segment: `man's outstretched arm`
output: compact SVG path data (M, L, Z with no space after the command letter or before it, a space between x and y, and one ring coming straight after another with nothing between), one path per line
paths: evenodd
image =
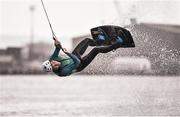
M59 53L61 49L61 43L56 39L54 39L54 44L56 48L55 49L53 53L50 58L50 60L52 60L57 57L58 57Z
M56 47L53 53L50 58L50 61L57 57L58 57L60 50L61 49Z

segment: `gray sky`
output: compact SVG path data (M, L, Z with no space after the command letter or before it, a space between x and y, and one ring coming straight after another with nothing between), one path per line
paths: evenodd
M100 25L105 24L124 25L129 23L128 19L132 17L136 17L138 22L166 23L171 24L176 24L180 25L180 8L180 0L116 0L116 8L113 0L44 0L49 17L54 29L55 33L66 47L70 48L70 38L72 37L81 35L89 33L90 28ZM34 18L34 32L35 36L34 41L42 41L52 43L50 29L46 18L43 10L41 4L40 0L0 0L0 42L0 48L10 46L21 46L30 41L30 30L31 24L30 5L35 5ZM119 12L116 12L118 8Z

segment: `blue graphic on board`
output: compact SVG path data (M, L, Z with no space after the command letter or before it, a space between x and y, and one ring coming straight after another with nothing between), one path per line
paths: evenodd
M105 41L105 37L102 35L98 35L98 39L102 41Z
M122 38L118 36L116 41L120 43L123 43L123 39Z

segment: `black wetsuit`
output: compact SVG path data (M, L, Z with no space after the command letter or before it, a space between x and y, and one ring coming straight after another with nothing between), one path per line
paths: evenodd
M121 42L117 40L118 41L113 44L108 46L97 46L96 45L95 41L91 39L87 38L85 39L79 43L73 51L72 54L76 55L80 60L80 65L77 67L76 72L82 71L83 69L87 67L96 56L100 53L106 53L118 48L120 43L121 43ZM82 57L81 57L84 53L88 47L89 46L96 46L96 47L91 50L86 56Z

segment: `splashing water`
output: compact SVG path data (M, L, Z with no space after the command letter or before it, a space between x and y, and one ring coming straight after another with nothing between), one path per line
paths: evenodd
M152 66L153 74L168 75L168 74L173 75L179 75L180 73L180 49L178 46L176 47L173 46L174 43L170 41L175 38L173 33L163 31L148 24L136 24L138 25L133 25L125 27L131 32L135 42L136 47L134 48L120 48L118 49L114 52L110 52L106 54L99 54L93 61L84 71L85 73L92 74L113 74L113 67L111 63L115 58L120 57L120 58L124 56L128 57L132 57L132 56L148 58L148 60L150 60Z

